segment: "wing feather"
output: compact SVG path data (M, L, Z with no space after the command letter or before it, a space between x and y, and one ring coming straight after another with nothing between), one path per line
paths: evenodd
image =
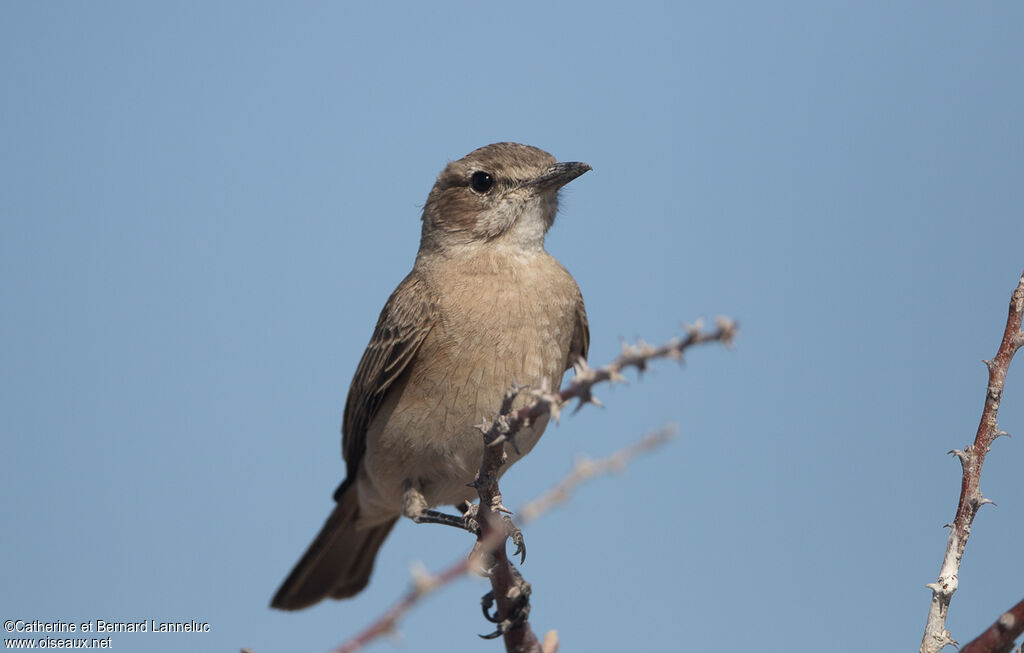
M572 340L570 348L568 365L567 369L573 365L578 359L586 360L588 354L590 337L588 320L582 296L577 288L576 321Z
M345 408L342 429L342 448L347 470L347 476L336 496L353 481L366 449L366 433L370 424L394 383L408 368L435 322L437 314L437 305L427 284L413 271L403 280L392 294L382 310L373 334L358 366L351 384Z

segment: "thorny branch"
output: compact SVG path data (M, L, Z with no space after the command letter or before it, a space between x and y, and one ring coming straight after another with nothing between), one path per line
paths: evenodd
M951 526L947 546L937 582L928 584L932 594L927 622L919 653L936 653L949 644L958 645L946 628L946 619L951 598L958 586L958 572L973 520L982 505L993 502L983 496L980 490L980 478L985 458L994 439L1007 434L998 428L997 417L1008 367L1015 353L1024 343L1024 333L1021 328L1024 311L1024 273L1011 298L1006 326L996 356L991 360L984 361L988 369L988 383L984 407L974 443L962 449L949 452L960 460L963 471L961 491L955 518Z
M484 453L480 470L474 483L480 499L477 516L481 529L477 551L493 551L493 563L488 571L497 608L494 619L504 640L506 651L515 653L540 651L540 645L528 622L527 615L517 612L522 609L521 593L529 591L529 584L524 581L508 559L503 544L509 533L501 515L511 513L503 504L497 481L500 469L506 462L505 441L515 448L515 434L549 414L558 421L561 409L573 399L579 400L577 410L587 403L601 404L592 394L593 385L602 382L626 381L621 372L630 367L644 372L651 360L666 358L682 361L684 352L692 346L710 342L731 343L736 333L736 324L724 318L718 318L715 329L705 332L700 324L688 327L686 336L655 347L640 341L633 345L623 343L622 352L616 360L600 368L591 368L582 360L577 363L573 380L556 394L545 388L528 390L534 401L518 409L513 408L515 397L525 389L515 386L507 393L499 416L492 422L479 427L484 434ZM494 538L498 543L493 549L480 543L489 543Z
M688 328L685 338L677 338L657 347L639 341L633 345L623 344L621 355L614 362L599 368L590 368L582 360L576 366L574 379L556 394L545 388L528 390L534 400L517 410L513 406L514 399L525 389L516 386L508 392L499 415L492 423L480 426L484 436L484 453L480 471L474 483L480 498L476 518L482 529L473 554L466 559L457 561L436 575L419 572L415 575L413 588L383 615L332 653L351 653L373 640L394 630L399 619L427 594L473 570L486 572L490 579L497 608L494 618L504 639L507 651L554 653L557 648L557 636L549 632L542 647L525 618L518 622L511 620L517 605L516 600L526 584L508 559L504 545L510 533L501 515L511 513L503 505L497 482L498 472L506 460L504 442L515 447L515 434L549 414L558 420L561 408L574 399L579 400L578 409L587 403L600 404L591 392L596 383L625 381L622 372L631 367L643 372L651 360L667 358L681 361L686 350L695 345L714 342L730 345L737 331L735 322L719 317L714 330L704 331L700 324ZM579 463L568 478L524 509L523 521L529 521L562 500L584 480L619 469L627 460L664 442L672 435L670 430L662 429L604 460ZM488 569L482 570L479 565L488 558Z

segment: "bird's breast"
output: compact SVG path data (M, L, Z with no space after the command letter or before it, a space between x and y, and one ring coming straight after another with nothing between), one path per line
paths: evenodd
M401 385L380 415L387 421L373 425L367 444L367 464L380 464L422 483L429 503L453 503L472 496L472 491L465 487L478 470L482 453L482 437L477 425L498 415L504 394L514 384L534 388L557 388L566 369L575 326L578 290L571 276L547 253L533 258L492 260L432 271L425 277L436 299L439 318L422 344ZM541 422L517 436L518 448L523 455L535 445L547 422ZM526 393L516 401L520 406L530 399Z
M530 257L496 257L464 267L456 273L445 275L435 281L441 319L424 344L423 369L426 382L440 382L439 390L460 396L466 408L492 412L507 388L514 383L536 388L545 383L556 387L565 369L575 324L578 292L574 281L556 261L545 253Z

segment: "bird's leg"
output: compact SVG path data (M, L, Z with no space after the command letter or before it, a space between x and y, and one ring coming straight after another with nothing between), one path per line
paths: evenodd
M521 530L514 523L511 517L511 512L502 505L498 508L493 510L491 514L497 514L501 521L501 527L504 531L506 537L511 539L516 548L512 555L520 557L520 564L524 564L526 553L525 540ZM477 520L478 506L471 506L471 515L475 523L479 523ZM469 518L465 512L463 516Z
M490 622L498 625L493 633L479 636L485 639L493 639L501 636L527 621L530 613L530 605L529 598L532 590L530 584L526 582L515 568L511 567L514 578L514 584L509 592L509 598L513 601L510 613L503 618L499 617L497 607L492 615L490 611L495 602L495 598L493 590L484 595L481 600L481 605L484 617Z
M524 537L521 530L513 522L510 515L506 514L501 514L501 518L507 535L512 541L516 548L512 555L520 557L520 564L525 563L526 550Z
M464 522L466 530L478 534L481 532L479 523L477 520L478 506L468 501L464 501L456 505L456 509L462 513L462 518Z
M478 506L467 501L463 502L456 507L463 513L461 517L430 509L420 487L415 483L407 481L403 494L403 514L417 523L433 523L446 525L458 528L478 536L482 533L478 518ZM520 556L520 565L525 561L526 550L524 538L520 529L515 526L510 516L504 512L498 511L506 534L512 541L516 548L512 556Z
M476 521L465 516L461 517L430 509L421 490L416 484L407 481L403 495L403 514L417 523L432 523L452 526L479 536L480 528Z

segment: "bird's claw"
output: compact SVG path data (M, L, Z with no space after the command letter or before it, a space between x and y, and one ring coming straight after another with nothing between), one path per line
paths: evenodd
M500 516L506 536L511 539L516 548L512 557L520 556L520 564L524 564L526 553L525 540L521 530L514 523L509 515L499 511L495 511ZM478 519L479 505L466 502L457 506L462 513L462 517L465 524L464 529L480 537L482 531Z
M530 613L530 608L529 598L532 590L530 584L523 580L517 573L516 588L518 592L510 615L503 619L499 618L497 607L492 615L490 610L495 603L494 592L490 591L481 598L481 604L484 617L490 622L496 624L496 629L492 632L485 635L478 635L484 639L495 639L520 626L527 621Z
M481 527L477 519L478 509L478 505L466 502L459 506L465 526L465 530L479 537L481 533Z
M520 557L520 565L525 562L526 553L525 540L521 530L513 522L510 516L506 515L502 515L502 519L508 536L512 541L516 548L512 555Z
M500 623L501 620L497 618L497 611L491 616L490 611L494 604L494 592L491 590L481 597L481 606L483 615L487 621L495 624Z

